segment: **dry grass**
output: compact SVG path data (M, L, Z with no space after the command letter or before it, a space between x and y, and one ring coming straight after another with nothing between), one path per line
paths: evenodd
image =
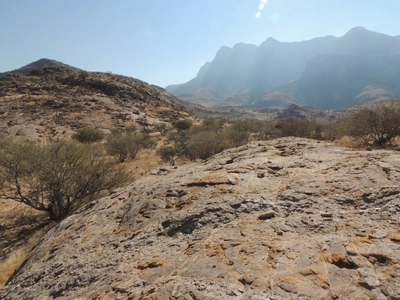
M341 146L346 147L352 149L356 149L361 150L359 149L374 148L371 140L370 145L371 146L364 145L359 141L357 141L348 136L344 136L339 139L335 141ZM400 144L400 137L396 137L392 142L386 145L380 147L380 148L389 149L393 149L399 146Z
M0 235L0 287L2 287L13 272L23 261L34 245L40 240L51 225L47 222L45 214L36 211L22 204L6 199L2 199L0 202L0 224L1 228Z
M45 232L43 231L36 231L19 247L18 247L2 260L0 262L0 271L1 269L0 278L0 288L3 286L14 271L23 261L29 253L33 247L43 236Z
M353 149L358 149L362 148L362 146L351 138L352 137L346 136L344 136L337 140L337 143L341 146Z

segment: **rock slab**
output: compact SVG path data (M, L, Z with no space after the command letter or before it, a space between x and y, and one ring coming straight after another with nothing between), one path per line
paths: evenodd
M0 299L283 299L400 299L400 230L399 224L400 202L400 152L387 150L358 151L341 148L335 144L295 138L284 138L271 141L258 142L223 152L200 164L192 164L168 170L167 176L156 172L82 208L49 231L35 247L24 262L16 271L0 294Z

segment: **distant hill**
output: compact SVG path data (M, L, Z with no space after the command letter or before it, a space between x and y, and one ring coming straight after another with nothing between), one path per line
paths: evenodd
M150 85L137 79L109 73L95 72L87 72L50 59L42 59L14 71L4 73L0 80L0 138L19 138L43 141L50 140L57 140L69 136L78 128L88 126L102 129L106 131L117 127L122 128L130 126L151 130L154 124L160 122L170 122L177 119L189 117L188 113L183 110L182 102L160 87Z
M0 73L4 75L7 73L19 73L25 75L29 74L32 70L39 68L48 67L64 67L73 70L77 71L81 71L80 69L73 67L55 60L44 58L43 58L36 61L22 67L18 69L10 71L5 73Z
M166 87L170 92L185 101L211 106L248 105L259 108L286 106L293 103L320 108L346 108L354 104L377 100L382 100L400 94L398 83L400 78L400 36L394 37L370 31L362 27L357 27L350 30L342 37L327 36L300 42L282 42L269 38L259 46L244 44L238 44L231 48L225 46L220 49L212 62L207 62L201 69L196 77L187 83Z

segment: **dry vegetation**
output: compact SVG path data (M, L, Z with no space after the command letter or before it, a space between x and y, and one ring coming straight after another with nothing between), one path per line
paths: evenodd
M0 287L3 286L6 281L16 268L20 265L32 248L52 225L48 220L45 214L37 211L23 204L10 201L6 199L1 199L0 202L0 250Z
M135 178L145 176L154 169L161 166L169 166L171 157L164 161L160 155L160 150L168 146L176 150L173 154L174 164L181 165L191 160L204 159L227 148L239 146L253 140L264 140L288 135L331 140L335 139L340 145L352 148L363 147L362 140L349 137L343 129L343 123L338 122L332 123L308 119L291 118L274 122L246 121L229 121L222 119L209 118L193 124L174 122L175 130L171 124L166 127L162 126L163 135L159 132L155 131L149 135L145 133L153 142L151 147L140 147L135 156L124 160L125 169ZM34 245L54 223L50 222L46 216L22 204L3 199L1 199L0 224L2 231L0 247L2 251L0 262L2 273L0 280L0 285L4 284L13 271L23 260ZM97 144L104 146L113 140L106 137ZM112 131L107 135L120 134L120 131ZM392 141L392 145L397 145L396 141Z

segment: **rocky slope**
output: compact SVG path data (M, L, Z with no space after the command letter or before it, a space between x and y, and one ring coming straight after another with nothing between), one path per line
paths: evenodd
M128 77L107 73L83 71L52 60L43 59L19 69L14 72L5 73L0 79L0 137L19 137L42 141L68 138L77 128L89 126L108 130L117 127L135 126L143 128L151 129L153 124L159 122L169 122L176 119L188 117L180 101L159 87L150 85L142 81Z
M400 299L400 233L399 224L400 202L400 152L388 150L359 151L341 148L335 144L295 138L283 138L271 141L257 142L221 153L201 164L196 163L176 168L162 168L122 189L83 208L53 228L36 246L0 293L0 299L283 299Z

